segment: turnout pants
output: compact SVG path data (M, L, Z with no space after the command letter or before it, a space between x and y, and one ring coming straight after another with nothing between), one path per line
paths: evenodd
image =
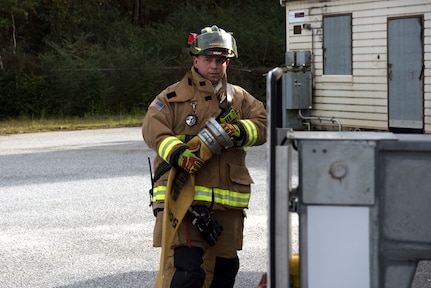
M158 288L232 288L239 268L239 260L237 255L237 251L242 249L244 221L244 211L240 209L229 209L225 210L215 210L213 216L224 228L217 242L214 246L210 246L205 240L197 229L190 221L187 215L180 225L172 244L165 267L163 283L163 287L154 287ZM163 213L158 213L154 233L154 247L160 247L161 243L161 228Z

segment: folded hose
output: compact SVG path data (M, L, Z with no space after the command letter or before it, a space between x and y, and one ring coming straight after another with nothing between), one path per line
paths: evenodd
M184 175L184 170L172 166L169 176L167 184L163 214L162 235L162 247L159 272L158 272L154 288L162 288L164 268L173 239L178 228L194 199L195 191L195 174L190 174ZM200 141L201 147L198 156L205 161L209 160L213 154L220 154L223 147L226 149L234 146L233 142L214 118L210 118L207 123L207 126L198 133L198 136L193 137L186 145L190 147L196 147L197 141Z

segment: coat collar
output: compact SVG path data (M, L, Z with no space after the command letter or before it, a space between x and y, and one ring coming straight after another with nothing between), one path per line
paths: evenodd
M171 98L170 101L175 102L189 101L195 97L196 90L199 91L199 94L206 94L209 96L215 97L212 83L207 79L206 79L199 74L193 66L177 84L174 89L175 90L169 93L175 93L175 97ZM227 78L225 73L222 79L222 87L219 93L223 93L226 89Z

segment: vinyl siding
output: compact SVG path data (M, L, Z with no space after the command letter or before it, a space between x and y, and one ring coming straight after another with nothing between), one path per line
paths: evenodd
M312 51L312 70L314 74L313 89L313 108L311 112L311 116L332 117L339 119L345 128L355 128L388 130L388 115L387 46L387 26L388 18L412 16L422 16L424 20L424 62L425 66L424 75L424 133L431 133L431 1L427 0L397 1L399 0L379 1L360 0L356 1L337 0L333 1L286 1L286 16L290 11L305 10L305 22L290 23L287 16L287 36L286 51L298 50L307 50ZM323 61L322 48L323 42L322 19L323 15L333 15L351 13L352 17L352 75L323 75ZM301 25L305 23L311 24L314 36L311 42L312 32L302 28L302 34L293 34L293 25Z

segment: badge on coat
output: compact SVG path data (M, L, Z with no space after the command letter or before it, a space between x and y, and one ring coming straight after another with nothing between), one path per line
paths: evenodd
M186 125L187 125L191 127L196 125L197 123L198 118L197 115L194 114L190 114L186 117L185 121Z
M197 125L198 117L196 114L196 104L195 102L191 102L190 104L192 107L193 111L194 112L188 115L187 116L185 120L186 125L188 125L190 127Z

